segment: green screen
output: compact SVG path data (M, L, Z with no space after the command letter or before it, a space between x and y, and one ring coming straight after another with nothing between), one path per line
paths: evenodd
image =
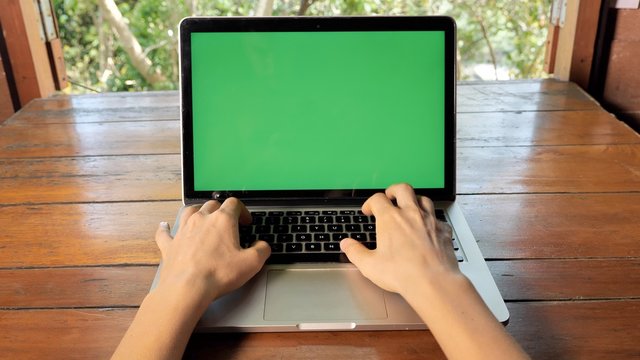
M258 32L236 33L193 33L191 37L194 187L196 191L228 190L379 189L397 182L408 182L417 188L444 188L444 73L444 32L412 31L389 32Z

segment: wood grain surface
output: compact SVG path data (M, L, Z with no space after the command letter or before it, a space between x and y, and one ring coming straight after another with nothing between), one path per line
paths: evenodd
M561 359L640 358L637 341L640 337L640 139L637 134L608 113L574 84L551 80L458 84L457 156L458 200L512 316L506 328L535 359ZM181 204L179 104L178 92L157 92L59 96L35 100L0 125L0 263L0 358L108 358L124 333L148 290L161 256L152 237L160 220L172 223ZM438 359L444 357L429 331L399 332L333 332L249 334L197 334L192 337L185 358L259 359Z

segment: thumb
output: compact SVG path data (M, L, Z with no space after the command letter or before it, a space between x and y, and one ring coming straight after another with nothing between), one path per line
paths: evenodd
M172 239L170 232L170 228L168 222L161 222L158 227L155 236L155 240L157 245L160 250L163 257L169 244Z
M350 238L346 238L341 241L340 245L341 249L352 263L359 269L362 270L367 268L370 261L372 255L371 250L367 249L366 247L356 240Z
M247 253L250 258L250 261L256 264L258 270L260 269L270 255L271 253L271 249L270 245L266 242L261 240L254 242L250 247L244 250L246 255Z

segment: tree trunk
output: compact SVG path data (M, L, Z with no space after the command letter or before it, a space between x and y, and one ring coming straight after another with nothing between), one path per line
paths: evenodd
M272 15L273 7L274 0L258 0L256 7L255 14L255 16L270 16Z
M146 57L139 43L128 27L127 23L113 0L97 0L103 12L104 16L118 36L125 51L131 59L132 64L141 74L149 84L153 85L166 81L165 77L161 74L159 70L154 68L150 59Z

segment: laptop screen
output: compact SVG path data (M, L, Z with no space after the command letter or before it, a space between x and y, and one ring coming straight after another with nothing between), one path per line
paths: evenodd
M187 142L192 152L188 158L194 192L269 193L288 191L377 190L398 182L407 182L419 189L445 189L447 180L445 131L447 119L446 113L447 51L444 29L368 30L364 31L324 29L320 31L269 31L268 27L261 31L195 31L189 33L189 49L191 108L191 138Z

